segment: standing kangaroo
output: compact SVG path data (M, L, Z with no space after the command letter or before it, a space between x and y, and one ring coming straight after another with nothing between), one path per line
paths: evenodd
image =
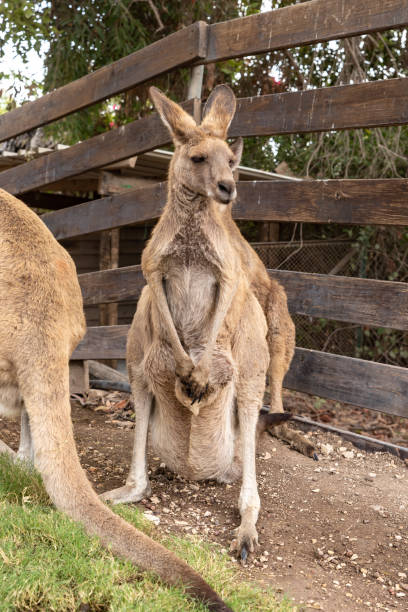
M23 432L24 444L20 445L20 453L30 456L32 447L35 465L41 474L47 491L56 507L84 525L88 533L99 536L102 543L120 556L133 562L143 569L154 571L168 584L185 584L189 593L203 601L213 610L226 612L230 610L204 580L184 562L113 513L101 501L93 490L80 465L74 441L70 416L69 385L69 357L85 331L81 292L72 260L35 213L19 200L0 189L0 414L7 416L24 415L25 427ZM14 452L1 442L0 451Z
M270 280L265 271L258 282L258 261L232 221L230 207L237 194L233 174L242 153L242 138L229 147L225 140L236 106L234 94L227 86L219 86L211 93L204 110L204 118L200 126L180 107L155 88L150 88L151 99L174 140L175 152L170 166L167 204L142 257L142 267L147 283L141 295L128 338L127 361L135 408L135 440L131 469L125 485L102 496L115 502L137 501L150 494L146 460L146 447L149 424L153 449L173 471L192 479L216 479L221 482L234 481L242 470L242 485L239 500L241 520L231 547L244 557L257 545L256 523L260 506L255 469L256 430L264 391L269 359L267 333L273 348L280 356L274 360L273 374L280 378L276 383L276 397L293 352L293 325L287 311L285 294L280 286ZM286 420L287 415L270 415L269 422L278 423ZM270 332L261 305L266 311ZM282 411L281 400L276 407Z

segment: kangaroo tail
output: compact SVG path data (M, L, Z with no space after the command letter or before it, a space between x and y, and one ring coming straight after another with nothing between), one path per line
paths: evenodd
M291 419L293 414L286 412L280 412L272 413L261 410L258 421L257 427L258 433L262 433L268 429L279 425Z
M51 365L45 376L27 376L21 384L26 408L29 415L35 454L35 464L43 478L46 489L56 507L84 525L88 533L99 537L103 545L110 548L115 554L134 563L143 570L153 571L168 585L184 585L190 595L204 602L210 610L218 612L232 612L201 576L176 556L116 515L102 503L92 488L80 465L74 442L70 413L68 373L68 364ZM49 370L56 370L54 376Z

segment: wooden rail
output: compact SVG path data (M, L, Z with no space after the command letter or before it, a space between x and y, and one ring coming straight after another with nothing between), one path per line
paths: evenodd
M132 122L121 127L91 138L66 149L48 154L0 173L0 187L13 194L20 194L30 190L49 185L62 179L78 175L85 172L150 150L164 145L169 142L169 133L156 113L148 117ZM195 106L199 101L191 100L182 105L185 109L193 114Z
M233 208L233 218L241 220L290 221L320 223L399 225L408 225L408 179L368 179L361 180L273 181L243 181L238 183L238 199ZM44 214L42 219L58 240L74 237L135 223L140 223L159 217L166 201L167 183L160 183L151 186Z
M207 25L203 22L198 22L136 52L66 85L32 102L26 104L6 114L0 115L0 142L24 132L43 125L117 94L180 66L192 63L206 57Z
M312 1L226 22L210 25L203 22L198 22L148 46L132 54L56 90L39 99L0 117L0 142L21 133L55 120L117 94L175 68L193 63L209 63L226 59L325 41L408 25L408 6L400 0L372 0L364 4L359 0L312 0Z
M408 123L408 79L391 79L367 83L240 99L238 103L237 110L229 131L230 136L249 136L272 135L346 129L361 127L376 127ZM0 173L0 187L13 194L19 194L48 185L63 179L142 153L169 143L170 139L167 129L154 113L149 117L138 120L92 138L61 151L57 151ZM184 103L186 110L195 115L199 112L199 100Z
M309 44L379 31L408 25L408 6L400 0L371 0L364 2L353 0L314 0L276 10L216 24L210 25L206 63L237 57L262 53L272 50L284 49Z
M408 369L305 349L297 348L289 371L283 384L287 388L304 392L399 416L408 417ZM108 359L126 358L126 342L129 326L89 327L85 337L73 354L73 359Z
M374 280L279 270L268 270L269 274L283 285L287 294L290 313L355 323L365 326L384 327L408 331L408 283ZM106 271L81 274L79 278L85 305L137 300L145 283L140 266L136 265Z

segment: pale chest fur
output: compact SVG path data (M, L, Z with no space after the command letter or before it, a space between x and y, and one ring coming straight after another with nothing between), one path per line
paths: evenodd
M201 229L199 219L193 218L180 229L168 246L162 260L164 283L168 304L173 320L181 341L186 348L192 348L206 341L206 336L213 312L216 298L220 264L220 259L214 246Z

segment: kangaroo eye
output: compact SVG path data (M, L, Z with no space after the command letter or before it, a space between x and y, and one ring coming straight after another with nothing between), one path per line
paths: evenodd
M201 163L205 161L206 157L204 156L192 156L191 159L193 162L194 163Z
M229 166L232 167L234 166L235 162L235 160L234 159L230 159L229 162Z

